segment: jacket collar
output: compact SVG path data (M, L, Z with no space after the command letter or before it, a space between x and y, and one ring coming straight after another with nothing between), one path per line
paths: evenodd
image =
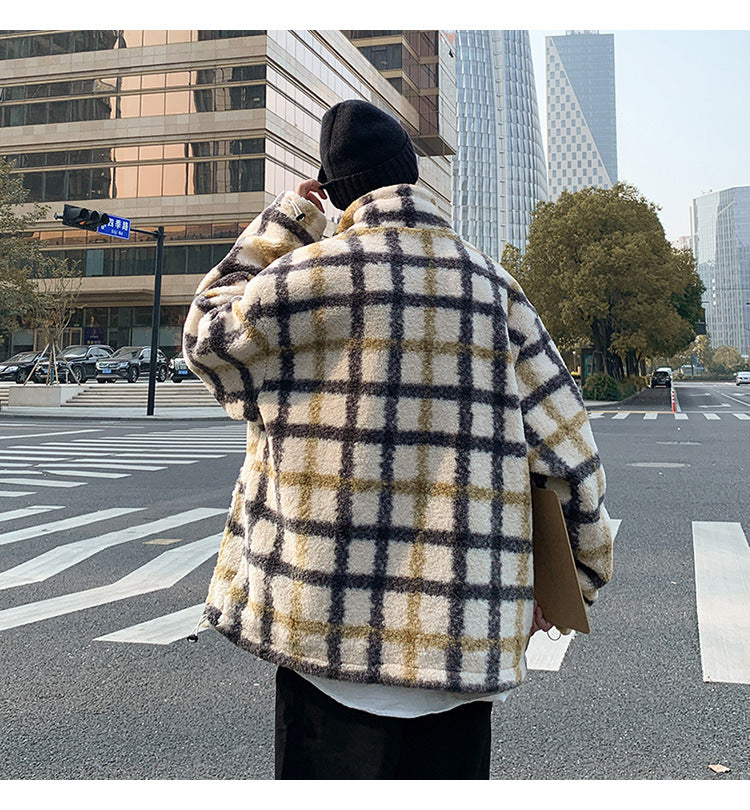
M335 234L340 234L352 227L362 228L388 226L397 227L429 227L450 228L450 224L439 214L436 201L429 191L415 185L400 184L380 188L353 201L343 214Z

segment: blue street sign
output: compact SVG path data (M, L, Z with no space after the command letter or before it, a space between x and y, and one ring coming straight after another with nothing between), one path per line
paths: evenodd
M97 228L97 232L107 235L123 239L129 239L131 220L120 217L110 216L109 221L106 225L101 225Z

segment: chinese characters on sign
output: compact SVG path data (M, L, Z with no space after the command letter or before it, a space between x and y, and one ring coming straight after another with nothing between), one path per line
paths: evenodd
M101 225L97 228L97 232L114 237L125 239L129 239L130 231L130 220L120 217L110 216L109 222L105 225Z

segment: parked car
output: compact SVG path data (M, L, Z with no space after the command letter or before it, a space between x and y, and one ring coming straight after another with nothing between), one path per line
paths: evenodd
M110 357L96 362L96 378L98 383L114 382L118 379L124 379L131 383L135 383L141 376L148 376L150 369L150 361L151 351L150 347L138 346L128 346L117 349ZM169 364L166 356L159 348L157 355L156 380L162 382L167 379L169 372Z
M188 368L182 353L180 353L169 362L171 378L173 382L178 383L186 379L198 379L196 375Z
M67 382L84 382L90 378L94 378L97 373L96 364L97 360L104 359L112 355L113 350L109 345L98 344L94 345L74 345L66 347L62 353L64 360L60 359L57 362L57 369L58 379ZM49 360L40 363L35 374L35 382L44 382L47 378L49 366Z
M746 371L740 371L742 372L737 372L735 381L737 385L750 384L750 372Z
M650 387L656 387L662 385L670 389L672 382L672 372L670 368L663 367L658 369L651 375Z
M37 360L43 353L35 351L17 353L5 361L0 362L0 380L12 380L19 384L23 384L27 379Z

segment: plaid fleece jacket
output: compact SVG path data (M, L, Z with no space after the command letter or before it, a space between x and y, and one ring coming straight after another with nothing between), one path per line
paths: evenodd
M184 357L232 418L247 421L247 453L234 493L203 618L240 647L291 669L334 679L469 692L497 692L516 686L523 678L533 607L530 476L561 495L583 592L591 603L611 573L611 535L603 500L605 479L581 397L546 330L516 281L496 263L460 239L439 213L428 193L414 185L396 185L362 196L345 211L336 235L321 241L326 219L312 203L290 192L281 195L245 229L228 255L202 280L184 326Z

